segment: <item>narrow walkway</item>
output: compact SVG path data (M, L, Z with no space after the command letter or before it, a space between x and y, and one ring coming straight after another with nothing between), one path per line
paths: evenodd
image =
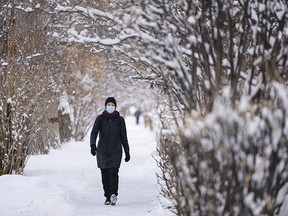
M164 211L159 204L156 173L157 169L155 162L152 157L152 154L156 149L155 135L143 126L143 124L136 125L134 117L127 117L126 120L127 130L131 153L131 159L127 164L123 159L120 169L119 175L120 177L118 201L116 206L105 206L101 180L100 170L96 166L96 161L95 164L91 155L89 167L91 166L90 172L94 172L82 193L80 198L75 207L73 214L75 216L125 216L134 215L140 216L155 215L159 216L164 215ZM89 151L86 147L85 149ZM91 175L87 173L86 175Z

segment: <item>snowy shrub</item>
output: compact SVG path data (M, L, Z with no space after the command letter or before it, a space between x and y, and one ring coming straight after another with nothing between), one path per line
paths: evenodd
M161 124L159 135L159 145L157 150L158 152L158 157L154 157L157 164L161 171L161 173L157 173L158 183L161 187L161 193L168 201L168 203L163 204L165 208L167 208L176 215L179 212L186 213L183 208L182 204L183 197L183 192L181 188L180 182L176 181L177 168L174 163L171 162L178 156L177 148L179 144L175 145L174 135L171 130L171 128L175 128L174 122L171 118L171 113L166 109L163 106L158 108L159 119Z
M103 86L95 81L92 76L86 75L82 75L78 72L75 77L75 81L72 86L72 89L75 89L73 94L69 95L69 105L71 109L70 113L72 122L72 137L77 141L81 141L87 133L95 119L100 110L103 106L102 92ZM97 74L95 72L94 76Z
M170 155L163 161L170 161L175 173L173 185L177 185L177 193L170 193L177 202L177 215L274 215L278 213L282 205L287 192L288 176L288 123L288 92L286 87L276 83L267 86L263 100L257 105L243 96L241 103L233 106L230 100L224 96L217 98L211 112L206 117L200 117L194 114L185 119L185 125L179 134L165 141L171 147L161 156Z
M14 1L12 5L7 1L1 1L0 6L1 10L0 17L0 109L0 175L14 173L18 174L23 172L29 153L45 153L56 142L54 137L47 136L52 132L48 126L47 121L47 114L57 98L58 85L61 78L60 71L65 65L55 49L55 43L47 38L47 23L48 15L42 11L35 9L35 2ZM33 8L31 4L34 4Z

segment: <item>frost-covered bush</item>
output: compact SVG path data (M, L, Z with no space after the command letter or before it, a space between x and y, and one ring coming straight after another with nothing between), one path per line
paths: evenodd
M185 124L176 137L175 133L171 140L165 140L169 143L170 149L166 154L170 155L169 160L176 173L174 179L176 183L178 192L172 195L177 202L178 215L276 215L283 204L284 199L287 193L288 175L288 122L288 92L286 87L276 83L267 86L263 99L257 105L247 97L243 96L240 102L233 106L228 96L222 95L215 101L212 112L205 117L200 117L196 114L192 114L185 119Z
M47 23L48 17L43 5L42 10L38 9L39 4L34 2L13 1L13 3L5 0L0 2L0 100L0 175L14 173L18 174L23 172L29 153L47 152L51 145L56 144L56 140L52 137L48 135L52 132L46 123L47 121L47 114L50 110L52 105L57 99L58 86L62 77L60 71L64 71L63 59L60 58L60 53L55 48L55 42L47 37Z

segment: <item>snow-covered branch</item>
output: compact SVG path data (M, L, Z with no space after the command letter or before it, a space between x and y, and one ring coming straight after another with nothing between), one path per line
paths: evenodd
M94 8L90 8L84 7L78 5L74 6L67 6L57 5L55 9L55 12L62 13L60 12L69 13L78 13L83 15L87 17L95 20L99 19L99 17L104 18L108 20L116 21L117 19L111 13L102 11Z
M93 44L99 44L105 46L109 46L118 45L127 40L131 38L139 37L139 34L136 33L132 34L121 34L114 38L101 38L98 36L90 37L92 36L85 36L86 31L78 33L74 28L72 28L68 30L68 34L70 35L68 42L74 42L88 44L92 43Z

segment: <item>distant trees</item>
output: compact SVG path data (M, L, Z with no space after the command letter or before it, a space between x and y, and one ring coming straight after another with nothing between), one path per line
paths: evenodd
M122 8L126 8L129 4L112 1L104 1L102 2L81 2L75 5L75 2L59 4L54 8L56 16L54 24L55 27L53 35L63 44L67 45L66 53L70 63L69 67L71 72L71 83L67 87L67 94L72 116L73 122L71 126L73 131L72 136L76 139L82 139L87 132L88 126L101 109L95 111L95 107L100 107L103 111L105 98L112 95L118 100L122 102L118 108L125 112L127 107L143 100L140 98L146 96L142 94L138 94L140 99L135 98L135 94L145 91L141 82L139 89L134 81L131 71L138 70L141 65L134 61L127 53L121 50L132 46L127 39L133 37L133 35L125 36L121 38L121 28L119 24L123 23L118 17L109 12L116 11ZM124 15L119 12L119 16ZM73 17L73 22L70 21Z
M103 108L103 92L105 92L105 68L103 64L105 61L105 56L100 54L96 55L88 48L82 45L76 45L71 47L67 47L64 52L68 62L70 63L69 66L70 76L69 83L65 84L66 98L66 105L63 104L65 108L67 113L71 119L71 134L69 138L73 138L78 141L83 140L96 116L100 112L99 107Z

